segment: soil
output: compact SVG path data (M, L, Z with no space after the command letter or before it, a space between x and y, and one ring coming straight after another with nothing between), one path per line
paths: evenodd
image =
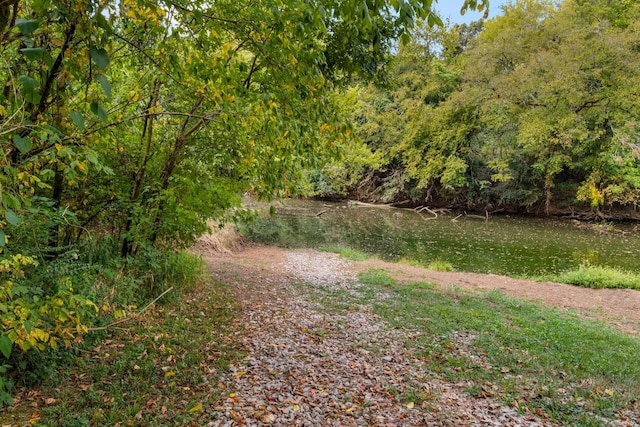
M399 281L426 281L444 287L456 286L476 293L496 289L512 297L523 298L558 308L575 310L584 316L604 321L630 334L640 332L640 292L624 290L592 290L554 283L540 283L492 275L430 271L422 268L373 260L355 262L342 259L336 254L305 250L290 250L259 245L244 246L235 251L218 252L201 245L194 250L203 256L214 278L231 285L242 310L242 329L237 335L238 344L246 351L247 357L231 366L231 373L223 380L225 389L231 391L218 404L208 426L272 425L277 426L520 426L538 427L556 425L544 414L520 414L514 408L490 396L471 396L466 391L472 384L466 382L450 383L430 371L405 343L412 341L412 332L391 328L366 304L343 310L327 310L309 296L340 290L356 292L358 288L357 272L373 268L382 268ZM456 331L449 339L462 352L475 337ZM418 394L426 399L421 403L408 402L406 396ZM636 425L628 421L616 420L607 425ZM307 283L309 288L300 287L298 283Z
M444 287L457 287L473 291L483 291L498 290L509 296L524 299L565 310L576 310L584 317L602 321L626 333L633 335L640 335L640 291L625 289L589 289L565 284L515 279L499 275L458 272L440 272L412 266L371 259L363 261L354 261L346 263L346 268L355 273L373 268L384 269L399 281L413 282L424 281ZM257 267L272 273L272 280L288 276L282 267L282 263L288 253L293 251L275 247L251 244L235 252L222 253L200 249L199 253L205 257L215 272L225 265L238 264L253 268Z

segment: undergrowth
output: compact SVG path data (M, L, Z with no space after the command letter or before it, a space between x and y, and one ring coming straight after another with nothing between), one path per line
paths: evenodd
M32 355L29 373L23 372L14 406L0 410L0 424L30 424L44 426L142 425L147 426L196 424L223 391L211 383L226 370L230 362L238 353L229 336L239 311L227 286L204 279L201 260L188 254L154 254L150 259L130 260L130 272L151 262L157 274L140 281L139 292L145 296L173 286L173 290L154 305L148 307L137 304L130 312L128 320L103 328L95 328L83 337L83 341L71 349Z
M181 252L149 250L125 259L116 255L115 245L111 241L94 239L65 249L63 253L48 257L46 253L27 255L4 256L0 261L0 320L3 324L0 341L0 404L12 404L12 394L24 387L31 387L55 377L57 369L73 361L86 341L94 342L100 335L95 332L109 325L125 322L142 307L162 295L161 304L176 298L185 289L197 282L203 273L203 264L200 258Z

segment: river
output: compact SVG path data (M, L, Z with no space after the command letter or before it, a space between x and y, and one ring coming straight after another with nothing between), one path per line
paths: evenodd
M260 217L243 231L252 239L266 243L294 247L346 247L359 250L393 262L402 259L425 264L436 260L448 262L458 271L503 274L513 276L537 276L560 273L586 264L615 267L637 272L640 252L640 227L636 224L591 224L561 219L494 215L487 218L441 213L436 217L426 211L418 214L415 210L359 206L349 203L331 203L308 200L285 200L273 204L276 214L270 217Z

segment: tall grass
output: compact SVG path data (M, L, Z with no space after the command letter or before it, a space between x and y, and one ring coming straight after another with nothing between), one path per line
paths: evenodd
M565 272L558 275L546 277L545 278L553 281L575 285L588 288L623 288L640 290L640 275L636 273L626 271L615 268L600 266L582 266L579 269Z

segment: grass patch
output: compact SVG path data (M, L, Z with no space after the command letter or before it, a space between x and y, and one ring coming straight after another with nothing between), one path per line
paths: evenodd
M369 254L358 250L344 247L325 246L317 248L319 251L326 252L337 253L342 257L349 260L356 261L362 261L372 258Z
M402 258L397 261L397 263L411 266L424 268L436 271L455 271L454 266L450 262L440 259L436 259L426 264L422 262L409 258Z
M547 277L544 279L590 288L623 288L640 290L640 275L615 268L599 266L583 266L578 269L566 272L555 276Z
M212 412L213 403L224 390L215 385L216 375L224 373L231 361L240 356L230 338L239 310L229 289L223 284L201 281L176 295L171 303L152 307L141 315L117 328L87 336L84 343L75 350L73 356L58 361L57 369L51 371L34 392L20 391L16 398L16 405L5 409L0 415L0 424L25 425L30 423L45 426L140 425L150 426L169 425L199 425L206 414Z
M368 285L373 285L389 287L390 286L396 285L396 281L383 269L368 269L358 274L358 278L361 283Z
M431 270L438 271L455 271L455 270L452 264L446 261L438 259L436 259L428 264L426 267Z
M401 330L421 332L405 342L427 366L434 376L453 382L464 381L468 383L467 392L472 395L497 399L509 406L516 400L520 412L541 414L554 422L570 425L599 426L605 420L614 421L622 414L637 423L640 410L640 361L636 356L640 350L640 339L610 329L599 323L586 321L571 313L544 307L508 297L498 291L480 294L456 288L444 290L423 282L399 283L384 270L371 269L360 273L359 280L375 291L390 293L391 297L379 300L369 299L375 310L391 327ZM413 390L402 399L421 404L426 398ZM339 301L347 307L359 301L357 296L341 294ZM328 295L326 303L334 299Z

